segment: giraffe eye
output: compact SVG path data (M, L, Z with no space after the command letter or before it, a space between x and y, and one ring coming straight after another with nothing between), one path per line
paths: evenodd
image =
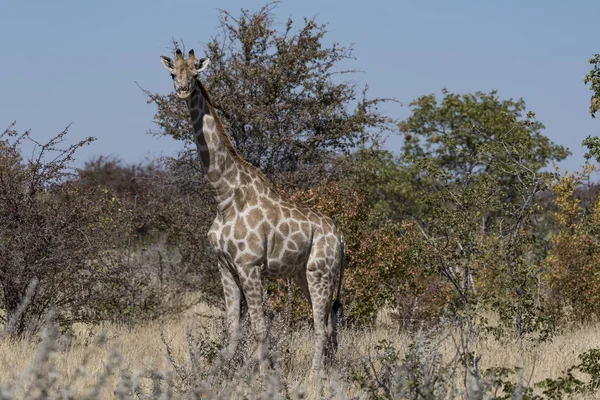
M172 79L176 78L174 77L176 76L172 73L170 74Z

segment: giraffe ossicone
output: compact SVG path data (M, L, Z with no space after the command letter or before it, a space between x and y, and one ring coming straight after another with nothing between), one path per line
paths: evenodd
M242 158L234 148L214 108L207 91L199 80L199 73L208 67L210 60L206 58L197 59L191 49L186 60L181 51L177 49L174 62L170 57L161 56L162 65L172 74L176 95L187 103L194 131L200 162L217 204L217 214L208 234L209 241L217 256L225 300L229 338L224 357L230 357L237 347L240 336L240 311L244 300L258 344L260 361L267 359L268 339L263 310L261 278L292 278L302 289L312 307L316 340L311 371L313 375L321 369L324 350L328 341L334 351L337 347L338 313L341 309L340 294L345 255L345 244L343 236L332 219L319 211L296 203L280 195L272 186L260 170ZM336 300L331 302L335 292Z

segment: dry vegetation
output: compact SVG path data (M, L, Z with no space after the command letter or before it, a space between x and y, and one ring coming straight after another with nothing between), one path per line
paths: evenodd
M0 370L0 386L6 398L169 398L194 397L188 374L192 371L209 371L207 359L195 359L203 365L192 365L190 353L203 349L190 349L198 343L198 333L207 350L215 343L220 343L222 328L219 310L205 305L197 305L186 313L168 318L139 325L132 329L112 324L97 326L77 325L69 336L61 335L51 329L44 332L42 341L3 339L0 343L0 364L11 367ZM207 382L207 392L229 398L259 398L261 393L268 398L284 398L304 395L308 398L365 398L369 396L352 377L364 369L382 363L376 347L385 341L400 355L405 355L416 342L419 347L421 360L431 362L438 356L442 368L456 368L455 332L446 328L435 334L421 332L409 333L399 331L388 313L381 312L376 324L368 330L345 327L341 333L340 350L320 388L307 380L312 348L310 328L304 327L287 332L280 326L270 333L277 340L278 356L277 370L266 372L278 378L273 382L261 376L256 368L242 369L211 387ZM577 356L591 347L600 346L600 325L595 324L567 331L554 337L552 341L536 344L525 344L512 340L497 341L489 335L480 333L473 344L481 358L481 369L511 365L523 368L521 378L527 386L546 379L562 377L568 367L577 363ZM455 371L444 384L444 399L464 396L460 371ZM246 342L246 354L253 345ZM600 398L592 395L577 398Z

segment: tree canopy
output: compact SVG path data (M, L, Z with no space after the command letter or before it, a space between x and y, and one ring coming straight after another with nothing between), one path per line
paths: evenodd
M206 85L235 146L244 158L268 174L293 171L301 167L328 164L336 154L347 153L365 143L379 132L393 128L392 120L378 111L377 106L386 99L368 97L366 87L360 88L352 82L341 78L355 71L344 68L353 59L352 49L335 42L328 45L326 39L327 32L326 25L317 23L314 19L305 19L297 25L290 17L280 30L273 16L274 4L270 4L255 12L244 10L236 17L226 11L220 11L220 35L213 37L207 47L207 55L211 61L210 67L201 79ZM156 133L188 141L192 139L189 119L185 105L172 94L162 96L149 94L158 107L154 120L160 129Z
M491 170L491 158L509 158L516 157L527 167L536 171L546 166L553 161L561 161L570 154L568 149L554 143L541 133L545 126L535 119L534 113L526 113L526 106L524 100L500 100L496 91L459 95L443 90L444 97L439 102L434 95L422 96L410 103L412 107L412 115L400 124L400 130L407 134L401 158L406 161L423 157L433 158L440 165L448 169L452 174L452 178L462 180L473 174L492 173L501 178L502 171Z
M592 92L590 100L590 108L589 108L592 118L595 118L596 113L600 108L600 54L596 54L588 61L592 66L592 68L588 74L587 73L584 79L584 84L589 85ZM582 145L587 147L588 151L585 155L586 159L594 158L598 161L600 161L600 138L590 135L583 141Z
M600 54L596 54L588 61L592 66L592 68L588 74L587 73L584 79L584 83L587 85L589 84L592 91L590 102L590 112L593 118L597 112L600 108Z
M399 154L395 155L388 151L371 149L358 152L350 156L346 162L359 164L350 175L356 185L369 193L370 204L379 212L394 219L401 219L422 216L430 211L421 200L424 194L439 189L439 182L467 184L477 176L486 175L504 194L504 201L511 202L517 194L516 185L521 176L513 173L515 163L521 166L520 171L540 172L552 162L561 161L570 154L568 149L554 143L543 134L543 124L536 120L534 113L527 113L524 100L501 100L495 91L488 93L456 94L443 90L441 100L432 94L419 97L409 104L412 108L410 116L399 124L400 131L404 133L404 144ZM427 165L444 171L444 176L437 176L437 183L425 171Z

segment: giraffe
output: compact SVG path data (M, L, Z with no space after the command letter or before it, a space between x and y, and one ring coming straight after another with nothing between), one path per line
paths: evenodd
M217 204L217 215L208 233L209 242L216 254L225 298L228 341L223 353L226 359L232 357L240 338L241 309L245 302L258 346L257 351L261 364L266 358L268 339L263 310L261 278L291 278L300 286L312 309L315 335L315 344L311 370L311 377L320 372L326 347L334 352L337 348L337 324L342 311L340 296L345 256L345 240L333 220L319 211L296 203L279 194L259 169L243 159L235 149L218 116L207 91L199 79L199 73L206 69L211 61L207 58L196 59L193 50L189 51L187 60L177 48L174 62L170 57L161 56L161 63L171 74L177 96L186 102L192 122L201 167ZM336 299L332 304L332 297L337 288Z

